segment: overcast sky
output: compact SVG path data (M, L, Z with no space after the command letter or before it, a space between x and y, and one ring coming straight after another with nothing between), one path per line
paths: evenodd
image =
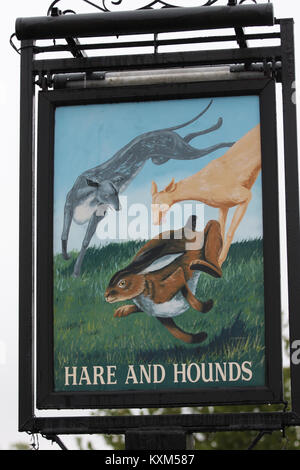
M1 210L1 269L0 274L1 278L0 351L0 449L8 449L13 442L21 441L29 443L31 439L25 434L17 433L18 393L17 383L18 367L18 217L19 157L18 153L19 121L19 56L9 45L9 37L14 31L15 18L20 17L45 15L51 0L11 0L3 5L0 30L2 53L2 65L0 78L1 126L0 152L1 178L0 192ZM275 16L279 18L294 17L296 25L296 58L298 77L300 60L297 63L297 57L300 53L300 39L299 35L300 15L299 0L274 0ZM72 9L78 12L97 12L91 7L79 0L63 0L58 4L63 10ZM183 1L169 2L178 5L194 6L201 5L204 1L197 0ZM142 0L123 0L124 7L141 6L147 2ZM40 447L44 449L52 448L48 442L40 437ZM283 310L287 311L285 290L283 296ZM65 439L70 447L75 447L72 438ZM103 442L98 439L98 448L103 447ZM278 149L282 150L282 144L280 140ZM227 2L220 0L219 4Z

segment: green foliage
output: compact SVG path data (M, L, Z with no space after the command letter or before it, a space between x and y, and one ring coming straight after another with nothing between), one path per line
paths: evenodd
M79 451L80 450L98 450L96 449L95 449L92 442L88 440L85 447L82 437L76 437L76 443Z
M195 450L244 450L248 449L258 435L258 431L241 431L237 432L231 431L226 432L206 433L200 433L194 434L195 444ZM141 415L157 414L161 415L165 414L198 413L204 414L223 413L256 412L268 412L281 411L284 409L283 405L240 405L238 406L196 407L192 408L150 409L139 410ZM259 442L255 445L255 450L300 450L300 428L292 427L281 431L275 431L270 434L265 434ZM124 450L125 446L125 440L122 434L117 436L105 436L106 443L116 450ZM290 397L290 383L289 368L284 368L284 395L288 401ZM100 414L124 416L132 415L131 410L125 410L101 411ZM137 414L135 409L134 414Z
M31 450L31 447L27 444L23 442L16 442L10 446L10 450L20 450L22 451Z

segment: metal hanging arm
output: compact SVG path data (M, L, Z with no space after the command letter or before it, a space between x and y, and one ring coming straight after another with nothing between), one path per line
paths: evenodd
M150 9L134 11L109 12L105 14L98 13L90 14L64 15L56 17L45 17L17 18L16 23L16 35L19 40L30 39L56 39L70 37L95 37L116 35L158 33L177 31L186 31L225 28L253 26L274 26L274 18L273 5L268 3L259 5L239 5L234 7L228 6L197 7L183 8L172 8Z
M50 435L43 435L43 437L54 442L59 446L61 450L68 450L68 449L65 445L61 440L58 435L52 434Z
M85 51L80 49L78 46L80 46L80 43L77 37L66 37L65 39L69 47L69 49L74 58L82 58L87 57L87 55ZM71 12L71 13L76 14L73 10L67 10L63 12L62 12L57 8L52 6L49 10L50 10L50 16L53 17L58 17L62 15L64 15ZM52 5L56 3L54 2Z
M266 434L272 434L272 432L271 431L263 430L259 432L259 433L248 448L247 450L252 450L258 443Z

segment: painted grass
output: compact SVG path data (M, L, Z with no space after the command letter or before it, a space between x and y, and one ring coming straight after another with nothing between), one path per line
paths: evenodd
M72 253L72 258L66 263L59 254L54 257L54 325L55 349L56 390L63 389L63 371L65 366L84 366L125 364L159 364L217 362L235 361L240 362L251 360L255 367L257 377L263 377L264 365L264 308L262 240L252 240L233 244L230 249L230 253L223 267L223 277L219 280L202 273L198 284L197 295L201 300L214 299L214 307L208 314L202 314L191 309L175 319L176 323L186 331L194 332L205 331L208 335L207 340L199 345L187 345L172 337L156 319L140 313L124 318L113 318L114 310L123 303L111 304L105 303L103 294L112 275L118 270L127 265L143 243L132 241L121 244L111 244L101 248L90 247L86 255L81 277L77 279L71 276L77 253Z

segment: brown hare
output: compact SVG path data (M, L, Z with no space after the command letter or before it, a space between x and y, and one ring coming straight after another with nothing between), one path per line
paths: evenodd
M157 318L169 331L175 337L187 343L198 343L205 340L207 336L205 332L194 334L185 332L176 325L172 317L180 315L191 307L199 312L206 313L213 307L212 299L202 302L196 298L195 294L201 270L215 277L222 277L222 272L218 263L218 259L222 246L222 241L220 225L217 221L211 220L206 226L204 232L198 232L194 231L196 218L192 216L184 228L180 230L181 238L178 230L163 233L146 243L139 251L127 267L117 272L111 279L105 293L105 300L110 303L132 300L133 304L122 306L115 310L114 317L125 317L134 313L143 311L149 315Z

